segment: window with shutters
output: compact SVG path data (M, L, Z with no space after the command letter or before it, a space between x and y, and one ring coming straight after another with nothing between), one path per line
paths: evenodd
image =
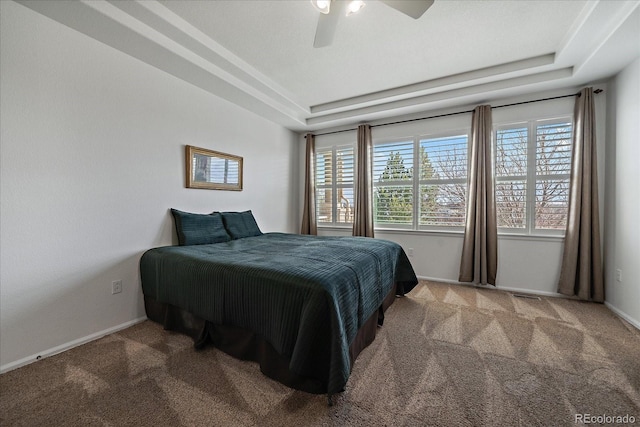
M318 224L326 226L339 226L353 223L354 191L354 147L329 147L316 150L316 212Z
M447 135L409 138L374 143L373 151L374 221L377 227L384 228L415 229L438 229L464 227L467 166L468 160L468 135L464 133L455 133Z
M469 129L422 135L385 139L373 140L373 189L374 221L376 229L461 232L465 226L469 152ZM572 120L570 116L562 116L553 119L531 120L495 124L493 143L498 228L499 234L536 235L564 235L567 219L571 155ZM328 227L345 227L353 223L354 207L354 191L355 143L349 145L344 141L333 146L316 149L316 202L318 225Z
M420 174L419 181L420 201L419 210L420 208L419 226L464 227L468 160L468 135L454 135L444 137L423 139L419 140L420 158Z
M533 234L562 234L566 226L571 160L572 121L566 117L561 119L532 121L501 126L497 127L495 134L495 158L496 194L498 226L502 232Z
M414 159L414 140L399 140L374 145L373 153L374 217L374 224L381 227L398 226L409 228L413 227L414 209L414 186L413 181Z

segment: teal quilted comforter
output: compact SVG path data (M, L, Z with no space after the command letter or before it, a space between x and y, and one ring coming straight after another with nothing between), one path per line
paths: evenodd
M376 312L396 282L399 293L409 292L418 282L405 252L398 244L385 240L357 237L323 237L276 233L267 233L259 236L206 245L159 247L145 252L140 262L143 293L159 302L173 305L215 324L239 326L261 335L283 356L290 360L289 369L299 375L316 378L325 384L329 394L343 390L351 371L349 347L362 324Z

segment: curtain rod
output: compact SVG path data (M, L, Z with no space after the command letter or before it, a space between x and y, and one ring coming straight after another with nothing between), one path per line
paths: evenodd
M375 125L371 125L372 128L390 125L399 124L430 119L472 113L474 110L468 110L457 112L444 114L425 117L385 123ZM491 107L493 109L508 107L526 104L552 100L576 96L580 97L581 93L579 92L575 94L570 94L527 101L495 106ZM322 136L358 130L356 128L352 128L341 130L323 133L313 134L315 136ZM598 89L594 90L595 95L603 92L603 89Z

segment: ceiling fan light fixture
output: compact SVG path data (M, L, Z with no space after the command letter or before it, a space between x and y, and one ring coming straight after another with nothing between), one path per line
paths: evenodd
M360 11L365 5L364 1L360 0L354 0L349 2L346 15L349 16Z
M311 0L311 4L320 12L324 14L329 14L330 10L331 0Z

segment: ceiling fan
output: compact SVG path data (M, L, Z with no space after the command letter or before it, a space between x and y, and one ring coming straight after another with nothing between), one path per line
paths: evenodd
M327 0L311 0L311 2L316 9L322 13L319 16L314 42L314 47L318 48L331 45L339 19L344 15L348 16L359 11L365 5L365 1ZM434 0L379 0L383 3L415 19L419 19L434 2Z

